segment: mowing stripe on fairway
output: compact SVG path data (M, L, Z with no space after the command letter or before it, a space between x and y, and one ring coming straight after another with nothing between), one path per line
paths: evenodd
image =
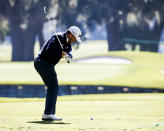
M69 131L76 131L80 130L93 131L163 131L164 129L163 122L164 124L164 94L152 94L117 94L85 95L67 96L63 96L59 97L59 100L57 104L57 115L63 117L62 123L54 122L48 123L41 121L41 116L43 112L44 108L44 103L45 105L44 99L32 99L0 98L1 102L10 102L8 103L0 103L0 130L12 130L16 131L25 130L35 131L38 130L42 131L46 130ZM17 103L13 103L14 100Z

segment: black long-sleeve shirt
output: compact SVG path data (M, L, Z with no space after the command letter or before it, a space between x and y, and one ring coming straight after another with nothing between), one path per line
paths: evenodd
M40 52L38 56L42 59L46 60L47 61L52 64L56 65L60 60L62 57L62 51L68 52L67 53L69 54L72 49L71 46L71 44L67 42L67 39L66 32L62 32L64 33L59 33L55 35L54 35L45 43ZM65 50L62 50L62 47L61 47L59 42L56 36L57 35L64 49Z

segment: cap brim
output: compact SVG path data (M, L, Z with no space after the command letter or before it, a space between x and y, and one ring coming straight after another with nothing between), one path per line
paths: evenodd
M76 41L80 43L81 43L81 41L80 37L76 37Z

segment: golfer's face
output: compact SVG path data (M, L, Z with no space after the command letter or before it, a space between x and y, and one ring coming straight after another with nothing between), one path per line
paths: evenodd
M74 35L70 33L69 35L69 39L70 43L72 43L76 42L76 39Z

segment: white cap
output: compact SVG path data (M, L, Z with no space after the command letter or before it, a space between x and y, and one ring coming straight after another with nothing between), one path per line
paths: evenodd
M75 37L77 42L81 43L80 34L81 36L81 31L78 27L74 26L72 26L67 30L70 31Z

